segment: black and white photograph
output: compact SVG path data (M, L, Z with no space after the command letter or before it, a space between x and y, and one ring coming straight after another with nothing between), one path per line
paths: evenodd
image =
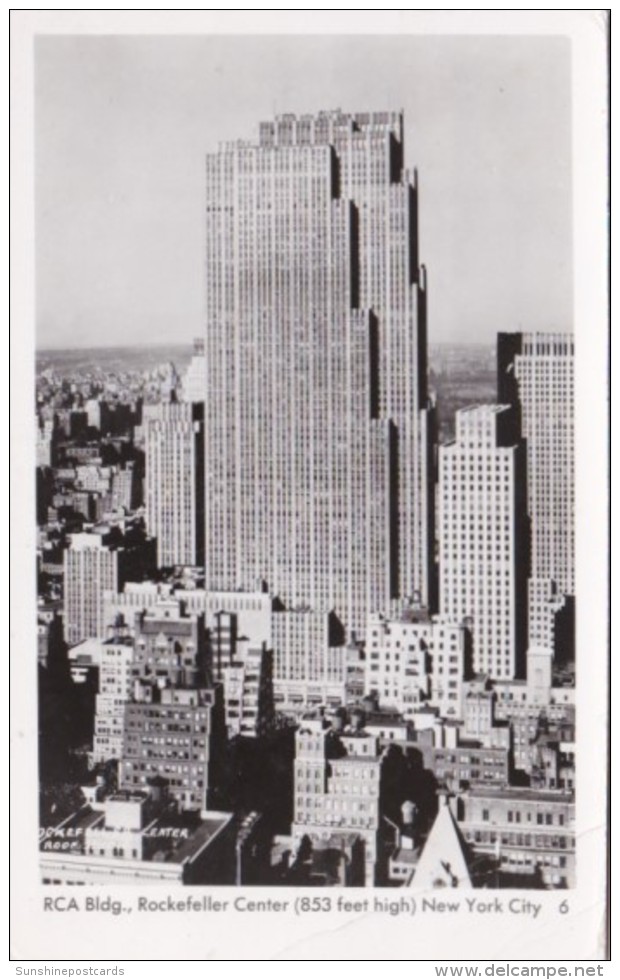
M534 955L543 958L540 931L567 928L571 910L601 904L565 948L552 938L550 957L603 958L607 629L606 422L588 423L583 403L604 408L607 330L605 298L583 303L578 111L579 27L588 38L598 11L549 11L546 29L498 29L478 11L461 31L458 12L443 12L442 30L417 31L414 12L403 31L358 33L353 12L343 12L339 31L267 29L268 17L253 29L197 30L178 13L177 30L156 27L155 12L127 31L108 14L83 11L74 28L57 12L32 34L32 345L24 366L30 446L24 445L34 504L21 518L36 593L24 608L26 681L36 731L26 793L33 802L37 888L50 932L68 924L64 911L134 919L195 901L214 929L225 915L292 913L300 919L374 916L376 930L457 910L462 933L476 912L499 912L510 938L489 954L519 958L522 923L535 932ZM417 958L404 939L368 958ZM584 807L599 806L588 824L601 828L579 849ZM451 956L440 935L444 920L424 948L427 956ZM300 939L290 958L319 958ZM606 176L603 144L593 172Z

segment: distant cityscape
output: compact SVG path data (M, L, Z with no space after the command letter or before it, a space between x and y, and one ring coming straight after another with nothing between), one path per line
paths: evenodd
M182 377L192 358L192 343L182 344L110 348L58 349L38 350L36 354L37 394L47 391L51 379L79 385L91 382L93 392L97 389L102 396L106 391L113 400L128 398L130 394L156 403L160 399L159 376L173 368L178 377ZM457 343L445 342L441 344L429 344L429 384L436 397L440 443L453 437L455 412L469 404L492 403L496 397L497 381L495 344Z
M496 344L434 344L426 306L426 271L419 256L416 176L405 164L402 114L334 112L262 122L257 141L226 143L206 160L206 330L192 345L37 351L36 359L36 446L41 878L44 884L148 884L393 887L568 888L575 886L575 667L573 341L571 333L498 332Z

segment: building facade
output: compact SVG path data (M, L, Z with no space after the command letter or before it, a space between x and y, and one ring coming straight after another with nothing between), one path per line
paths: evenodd
M503 680L524 676L527 638L527 534L525 488L526 483L524 450L520 442L517 414L509 406L481 405L456 412L456 441L440 447L438 501L440 583L440 611L451 622L470 622L473 635L473 669Z
M467 843L476 855L494 857L500 874L525 877L538 883L538 887L567 888L575 885L575 812L574 797L571 792L555 792L517 787L507 787L503 789L473 789L460 799L458 809L458 823Z
M102 643L99 670L99 686L96 698L93 745L93 750L90 758L93 765L112 759L120 760L123 749L124 718L125 706L130 700L132 688L132 667L134 651L133 637L125 636L110 638Z
M232 142L207 158L207 215L206 450L207 454L206 529L207 588L254 589L261 580L290 608L306 604L320 611L335 610L349 630L362 634L367 612L384 608L393 596L417 594L426 601L431 591L432 509L430 505L432 421L426 390L426 311L424 275L418 263L417 196L414 176L403 169L403 119L399 113L344 114L339 111L304 117L285 116L261 125L258 143Z
M279 712L294 716L316 708L320 705L340 705L346 703L346 691L349 668L349 658L341 633L341 628L333 615L304 608L274 612L272 620L274 659L273 681L275 706Z
M442 622L430 616L427 610L418 609L398 618L376 615L369 617L366 644L365 679L365 693L377 695L383 705L397 710L406 718L411 718L421 705L427 704L437 708L443 717L462 718L462 686L466 673L466 656L469 644L466 627Z
M517 405L520 410L522 435L527 444L528 492L528 511L531 523L531 573L533 578L552 580L563 594L574 595L574 510L575 506L574 429L574 339L569 333L525 333L505 334L498 335L498 401Z
M248 738L257 738L271 731L274 722L273 706L272 652L263 647L252 647L247 640L241 640L237 643L235 653L227 663L213 672L217 681L222 680L228 737L242 736Z
M145 468L145 497L147 530L157 539L157 562L160 567L183 565L202 565L204 558L204 438L201 405L171 401L144 408L142 425L144 434Z
M120 788L129 791L146 791L154 778L164 780L169 794L176 802L181 810L202 811L208 809L209 777L214 732L213 711L217 697L217 690L204 688L196 689L166 688L157 692L155 685L143 684L134 689L134 700L125 706L123 752L119 772Z
M193 344L193 350L192 357L182 380L182 397L184 402L204 402L206 390L206 374L205 343L203 338L195 338Z
M356 839L363 843L363 880L356 883L370 886L376 883L379 857L380 799L382 760L378 737L370 734L361 727L350 727L340 730L330 727L320 718L304 718L296 734L294 821L291 833L298 846L305 837L319 845L330 842L336 847L350 850Z
M171 810L165 794L158 801L152 798L162 792L158 787L134 792L121 790L101 800L85 786L88 803L57 826L42 829L40 843L40 868L42 883L54 885L133 885L232 884L234 880L235 846L235 822L232 814L218 811L205 812L200 819L187 819Z
M103 594L105 590L119 590L119 550L106 544L106 535L93 533L71 534L69 547L64 551L64 620L65 638L69 644L75 644L86 638L104 636L103 607Z

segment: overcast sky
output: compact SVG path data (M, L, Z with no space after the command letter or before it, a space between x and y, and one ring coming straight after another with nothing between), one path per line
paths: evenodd
M499 330L572 330L570 47L567 39L549 37L267 36L37 37L35 50L36 240L37 343L41 348L188 341L204 332L204 156L223 140L256 137L259 122L281 112L313 112L334 107L349 111L405 109L405 159L419 170L421 255L429 276L429 341L492 341Z

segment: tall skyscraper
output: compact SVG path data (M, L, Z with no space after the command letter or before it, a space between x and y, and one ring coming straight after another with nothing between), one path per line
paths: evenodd
M147 528L157 541L157 562L160 567L180 565L202 565L204 558L204 446L202 405L172 401L146 407L143 411L143 421L145 460L145 495Z
M382 609L397 595L411 595L426 603L432 598L431 418L426 389L426 297L424 274L418 263L417 192L414 174L403 169L403 117L399 112L348 114L337 111L299 117L287 115L261 125L258 143L232 142L207 158L206 507L207 588L252 589L262 580L290 606L305 604L322 611L336 610L348 628L363 633L367 612Z
M88 637L100 637L104 636L103 611L103 594L105 590L119 590L119 551L108 546L105 535L92 533L71 534L69 547L64 551L64 628L66 641L73 645Z
M473 635L473 669L501 680L523 676L527 620L527 537L524 448L519 437L517 413L510 406L482 405L458 411L456 415L456 440L439 448L439 510L440 612L452 622L471 620Z
M520 406L522 435L527 445L528 489L528 508L531 524L531 576L536 579L551 579L562 593L574 596L574 342L571 334L506 333L498 335L498 401Z

